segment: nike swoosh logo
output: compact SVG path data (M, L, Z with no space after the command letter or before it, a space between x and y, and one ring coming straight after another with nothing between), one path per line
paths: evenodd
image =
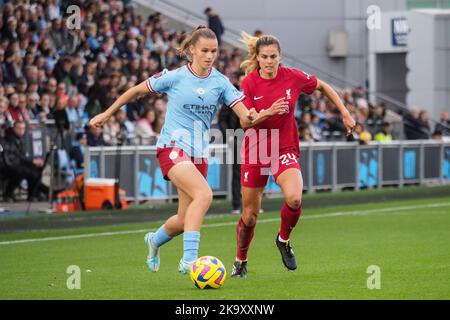
M265 96L258 97L254 96L254 100L258 100L263 98Z

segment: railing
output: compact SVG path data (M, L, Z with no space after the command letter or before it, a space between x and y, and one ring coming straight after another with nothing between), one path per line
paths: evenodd
M343 142L329 143L302 143L300 157L305 191L312 192L319 190L339 191L345 188L364 189L395 185L400 187L410 184L450 184L450 142L440 142L429 140L417 140L415 141L398 141L390 143L371 143L367 145ZM156 146L126 146L121 148L117 147L97 147L89 148L85 155L85 178L94 177L115 178L115 167L120 166L119 182L127 193L127 199L135 201L158 199L173 199L178 197L172 184L163 179L156 156ZM232 148L226 145L210 145L209 169L207 180L216 196L231 196L231 165L229 159L233 159ZM270 175L266 188L266 193L279 194L281 190Z

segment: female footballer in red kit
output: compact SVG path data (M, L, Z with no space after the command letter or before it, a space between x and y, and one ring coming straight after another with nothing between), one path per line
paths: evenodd
M281 54L280 42L274 37L269 35L264 35L258 38L242 33L243 41L248 49L247 59L240 66L245 70L246 76L240 85L246 97L244 103L248 109L254 108L260 113L260 117L254 122L254 127L246 131L244 144L241 150L242 159L241 172L241 178L243 205L242 215L236 227L237 245L237 253L232 272L232 277L246 277L247 271L247 254L253 237L258 215L260 211L263 192L268 179L268 170L272 173L276 182L280 187L284 196L284 204L281 210L281 225L275 239L275 243L281 254L283 264L289 270L295 270L298 266L291 246L290 237L292 230L296 225L302 212L302 201L303 181L299 161L299 136L294 114L294 109L300 93L312 94L316 90L320 90L339 110L348 135L352 132L355 122L335 91L330 85L300 70L280 66ZM288 103L289 108L282 111L269 107L276 101ZM261 156L270 153L268 157Z

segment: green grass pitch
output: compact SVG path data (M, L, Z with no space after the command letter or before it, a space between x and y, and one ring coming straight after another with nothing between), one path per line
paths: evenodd
M145 229L155 229L162 223L134 224L64 230L41 231L0 234L0 299L273 299L450 299L450 198L425 199L306 210L292 236L292 241L300 269L290 273L284 268L274 242L279 225L279 212L264 213L260 217L250 252L247 279L233 279L229 277L235 253L235 223L239 217L228 215L207 217L201 234L200 255L215 255L225 263L228 274L223 287L217 290L197 290L190 280L177 272L178 262L182 254L182 237L178 237L163 247L161 253L162 264L159 272L153 273L148 270L145 261L147 252L143 239ZM81 271L80 281L81 289L69 290L66 283L69 276L66 272L69 265L78 265ZM368 289L367 282L370 275L366 270L374 264L380 268L380 289Z

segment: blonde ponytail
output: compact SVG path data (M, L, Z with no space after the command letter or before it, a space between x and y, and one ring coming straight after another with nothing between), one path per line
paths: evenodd
M246 75L247 75L257 69L259 65L257 60L256 57L257 56L256 49L256 45L258 38L259 37L252 36L245 32L241 32L241 40L245 45L246 46L248 51L246 59L241 63L240 67L244 70L245 74Z

